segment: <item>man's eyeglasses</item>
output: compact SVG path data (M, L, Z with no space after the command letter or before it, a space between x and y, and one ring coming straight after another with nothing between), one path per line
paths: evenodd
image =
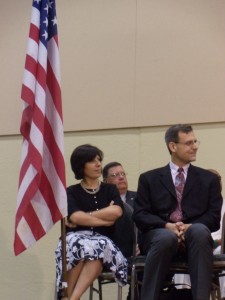
M180 144L184 145L188 147L199 146L200 145L200 141L196 140L193 141L189 141L181 143L183 142L175 142L176 144Z
M107 177L116 178L121 177L125 177L126 175L126 173L124 172L120 172L116 173L112 173L107 176Z

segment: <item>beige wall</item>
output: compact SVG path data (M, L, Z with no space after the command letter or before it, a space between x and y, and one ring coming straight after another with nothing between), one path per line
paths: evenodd
M17 257L14 256L13 250L14 228L18 179L21 149L21 138L18 136L0 137L0 148L1 152L0 161L1 170L0 175L1 188L0 207L1 214L0 223L0 299L13 299L22 300L26 299L39 300L48 300L53 299L55 272L54 251L60 231L59 223L55 225L51 231L34 246ZM138 177L141 172L160 166L165 165L169 159L169 155L164 142L164 134L166 127L148 127L136 129L94 131L65 133L65 155L67 174L67 186L74 183L73 175L70 169L69 162L69 158L72 151L76 146L85 143L91 143L100 147L105 152L104 164L112 160L117 160L123 163L128 175L129 183L131 189L136 190ZM223 184L225 187L225 161L224 157L225 149L225 122L216 124L194 125L195 132L197 137L201 142L197 158L196 165L206 168L215 168L221 173L223 180Z
M62 83L64 119L65 131L156 126L161 126L184 120L189 123L225 122L225 100L225 1L221 0L84 0L58 0L57 4ZM20 95L31 8L31 0L0 0L0 33L1 38L0 53L0 83L1 87L0 134L19 134L21 105Z

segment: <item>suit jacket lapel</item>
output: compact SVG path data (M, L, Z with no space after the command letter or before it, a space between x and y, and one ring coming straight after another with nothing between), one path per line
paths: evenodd
M160 178L163 185L169 190L172 195L176 198L176 193L174 185L172 178L171 172L169 164L163 168L161 173L160 174ZM184 188L183 195L182 199L183 198L185 197L196 182L196 180L198 177L198 173L195 167L191 165L190 164L188 171L187 177Z
M174 197L175 199L176 197L176 193L172 177L170 168L169 164L163 168L161 173L160 174L161 182L169 191Z
M183 197L181 198L184 198L188 193L193 186L196 182L197 176L198 178L198 173L194 166L190 165L188 169L187 179L186 180L183 193Z

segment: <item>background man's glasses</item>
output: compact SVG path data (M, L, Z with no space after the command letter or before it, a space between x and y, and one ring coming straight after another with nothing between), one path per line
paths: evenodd
M112 173L108 175L108 177L115 178L121 177L125 177L126 175L126 173L124 172L120 172L116 173Z

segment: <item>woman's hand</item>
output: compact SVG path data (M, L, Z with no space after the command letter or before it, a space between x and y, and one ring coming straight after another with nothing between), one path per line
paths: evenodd
M136 246L136 256L140 255L140 251L138 243Z
M76 228L77 226L77 225L73 223L69 220L68 219L67 217L65 220L65 225L70 228Z

